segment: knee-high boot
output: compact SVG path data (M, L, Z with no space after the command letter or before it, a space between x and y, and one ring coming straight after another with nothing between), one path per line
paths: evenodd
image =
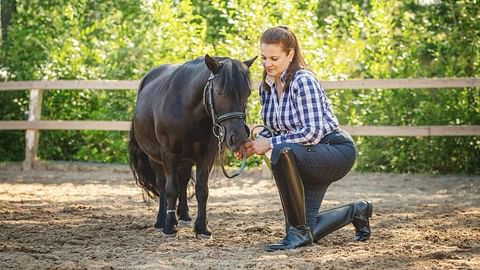
M315 227L311 229L315 242L319 240L332 232L337 230L351 223L355 226L356 232L354 239L356 241L365 241L369 239L371 234L369 219L372 215L373 206L371 202L367 201L358 201L350 204L320 212L316 220Z
M268 251L291 249L311 244L313 240L312 234L310 229L306 222L306 218L304 196L303 184L296 165L294 154L290 148L285 148L280 150L278 161L272 164L273 173L279 193L288 227L285 238L276 244L271 244L266 247L267 252Z

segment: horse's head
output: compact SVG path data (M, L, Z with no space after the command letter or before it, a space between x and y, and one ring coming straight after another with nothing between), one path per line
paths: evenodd
M251 83L249 69L257 57L248 60L243 62L227 58L213 58L207 55L205 55L205 62L212 75L207 84L205 97L212 118L215 123L214 131L218 139L232 151L236 151L247 141L248 135L248 129L245 123L245 110L248 98L251 91Z

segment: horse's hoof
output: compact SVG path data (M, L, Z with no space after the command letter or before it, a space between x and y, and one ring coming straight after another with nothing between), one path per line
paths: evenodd
M177 233L176 232L172 233L166 233L162 231L161 230L161 234L165 237L168 238L172 238L176 237Z
M180 219L178 222L178 226L181 227L190 227L191 225L191 220L184 220Z
M210 234L196 234L196 238L199 239L206 239L208 240L212 238L212 235Z
M167 237L174 237L176 235L177 231L174 226L174 228L169 229L167 228L163 228L162 232L162 236L163 235Z
M163 228L162 233L163 236L170 238L175 237L177 235L177 231L176 229L172 229L168 230L165 228Z

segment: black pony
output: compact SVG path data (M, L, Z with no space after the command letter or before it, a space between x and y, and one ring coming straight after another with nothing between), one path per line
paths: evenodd
M246 128L244 111L251 88L249 68L257 57L242 62L228 58L211 57L207 55L181 65L163 65L150 71L142 80L139 87L130 136L129 145L130 165L136 181L147 193L151 197L159 196L159 209L155 228L162 228L163 233L168 236L175 236L177 221L176 212L176 202L179 197L179 211L180 219L189 220L186 193L186 188L192 172L192 166L196 165L196 179L195 192L198 208L194 229L197 237L210 237L211 233L207 227L206 204L208 196L208 177L219 148L224 146L233 151L237 151L247 140L248 132Z

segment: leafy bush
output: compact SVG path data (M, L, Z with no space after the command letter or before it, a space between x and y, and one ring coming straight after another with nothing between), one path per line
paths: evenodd
M428 5L421 5L416 1L363 1L358 0L342 1L259 1L153 1L34 0L26 2L17 0L17 9L12 18L7 40L2 40L0 56L0 80L108 79L140 79L149 69L164 63L181 63L205 54L222 55L244 60L259 54L258 39L263 30L274 25L287 24L297 35L310 68L322 80L377 78L478 77L480 61L480 6L474 0L460 1L437 1ZM327 92L341 125L480 125L480 89L337 90ZM480 137L426 137L422 138L400 137L355 137L359 153L356 169L364 171L445 173L480 173ZM80 91L44 91L42 119L87 120L130 120L135 100L135 91L86 90ZM127 132L87 131L41 131L39 158L53 160L74 160L108 162L127 162L126 141L128 136ZM28 110L28 91L0 92L0 120L22 120ZM0 160L22 160L24 153L24 132L0 131ZM248 123L260 123L258 93L254 90L248 104ZM258 60L252 68L253 79L257 81L261 78L261 64ZM259 158L248 161L251 166L260 163ZM230 154L230 164L239 164Z

